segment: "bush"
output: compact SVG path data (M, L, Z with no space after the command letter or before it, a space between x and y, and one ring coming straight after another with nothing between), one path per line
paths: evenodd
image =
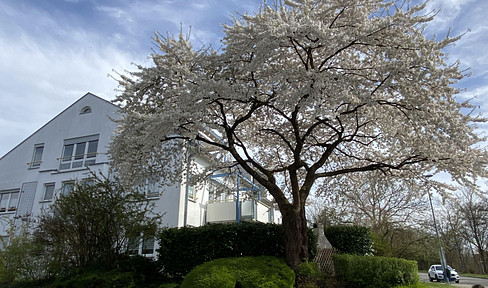
M47 278L50 276L46 267L49 262L49 257L45 255L45 247L34 241L31 232L35 224L29 217L15 219L15 221L21 221L20 227L14 224L14 220L9 222L8 237L0 237L0 243L2 247L0 250L0 285L5 285L21 280L25 283L34 282L38 279Z
M160 234L160 247L158 251L159 255L158 260L166 275L174 277L182 277L188 273L195 267L203 263L214 259L223 258L247 256L267 256L284 257L283 231L281 225L260 223L258 222L245 222L238 224L213 224L200 227L190 228L172 228L163 230ZM309 232L309 247L310 259L316 254L316 240L311 230Z
M0 283L0 288L35 288L46 287L50 287L49 285L52 281L52 279L41 279L37 280L18 280L11 282L4 282Z
M132 190L127 191L117 182L92 172L91 177L76 183L72 191L66 195L61 195L50 206L48 212L41 214L38 219L38 224L35 231L35 242L50 249L45 249L44 254L51 259L49 266L54 275L66 269L72 269L88 267L97 264L104 265L107 269L116 268L119 255L127 253L127 244L130 239L142 235L154 235L161 217L153 212L154 203L150 203L145 195Z
M262 256L258 257L249 257L227 258L217 259L198 266L187 275L180 287L182 288L191 287L200 287L205 288L209 287L228 288L241 287L245 288L260 287L272 288L293 287L295 280L295 275L292 269L287 266L283 259L267 256Z
M418 271L416 262L402 259L370 256L364 256L341 254L337 254L333 256L337 279L346 287L356 287L373 288L392 287L400 285L412 285L418 283Z
M324 233L327 238L333 247L339 250L340 253L348 254L363 255L367 254L372 253L372 246L373 242L369 228L365 227L357 226L332 226L324 229Z
M298 268L298 273L299 275L308 276L316 276L321 274L321 273L316 263L312 262L305 261L300 264Z
M101 266L93 266L80 270L80 272L64 277L58 277L52 285L45 287L54 287L58 288L65 287L72 287L76 288L93 287L107 288L118 287L122 288L129 287L158 287L160 282L163 280L155 261L141 256L129 257L119 257L119 268L108 270Z
M157 262L149 258L144 257L139 255L133 256L120 256L121 259L119 263L118 271L127 272L132 272L134 280L138 287L151 287L150 285L160 282L163 278L161 273Z
M178 283L163 283L165 284L161 284L158 288L179 288L180 286L180 284Z
M47 287L66 288L87 288L91 287L95 288L110 288L115 287L119 288L132 287L136 287L133 279L134 275L129 272L123 272L115 270L105 271L92 270L90 271L86 271L80 274L74 276L70 278L62 279L57 279L53 284Z
M305 261L300 264L298 268L298 272L296 276L296 288L309 288L328 287L332 286L326 286L327 278L326 280L325 274L321 272L316 263L312 262Z

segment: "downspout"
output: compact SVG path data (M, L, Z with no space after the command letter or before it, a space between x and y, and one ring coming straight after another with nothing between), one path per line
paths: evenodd
M183 227L187 227L188 210L189 192L190 169L191 158L191 154L189 150L189 145L188 145L186 153L187 154L186 173L185 195L184 215L184 219Z
M240 194L239 189L240 191L240 173L237 173L237 189L236 206L236 223L239 224L240 222L240 200L239 198Z

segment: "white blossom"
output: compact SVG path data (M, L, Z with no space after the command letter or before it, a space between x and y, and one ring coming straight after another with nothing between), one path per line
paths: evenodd
M171 175L168 163L178 163L178 147L186 142L172 140L173 145L164 144L170 139L192 140L210 149L213 157L222 160L231 155L231 161L216 163L221 166L238 164L266 188L274 197L285 217L289 208L300 214L315 182L364 171L380 170L385 171L408 170L410 175L446 171L456 180L471 179L486 175L487 153L476 145L484 140L475 133L476 123L485 122L484 118L468 114L474 108L467 102L460 103L455 99L459 90L452 86L464 77L457 63L449 63L443 49L460 38L428 39L421 34L424 27L434 16L423 12L426 4L406 8L381 0L290 0L277 7L262 6L257 14L236 16L233 25L225 25L224 51L214 51L210 48L194 49L184 35L179 37L156 35L155 40L161 51L152 55L154 67L143 67L120 80L124 90L118 97L124 116L111 148L114 164L123 176L135 179L142 173L159 173L166 178Z

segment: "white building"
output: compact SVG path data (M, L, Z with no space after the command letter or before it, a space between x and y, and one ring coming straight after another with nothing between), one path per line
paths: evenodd
M52 203L60 193L68 193L75 181L88 177L90 170L108 175L110 165L107 150L111 138L117 125L109 118L118 119L117 106L92 94L87 93L6 154L0 158L0 236L6 236L10 224L17 217L38 215ZM181 183L168 187L157 188L157 185L148 186L146 190L148 198L155 202L155 212L164 212L163 225L170 227L199 226L211 222L227 223L241 221L281 222L279 211L276 211L270 201L260 195L263 191L246 177L234 173L211 176L204 185L193 187ZM240 187L222 190L218 187L229 187L229 179L238 180ZM194 161L204 166L204 160L197 157Z

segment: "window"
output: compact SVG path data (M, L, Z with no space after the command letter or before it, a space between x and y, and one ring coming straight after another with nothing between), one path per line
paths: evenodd
M92 112L92 110L90 106L86 106L82 108L80 112L80 114L87 114Z
M65 140L62 155L60 159L60 165L59 169L64 170L83 167L95 164L96 160L97 151L98 143L98 135L91 136L73 139Z
M191 199L196 200L196 198L195 187L193 185L189 185L191 186L188 186L188 198Z
M146 196L149 197L159 197L159 183L156 181L152 181L148 180L147 182L146 189Z
M30 164L30 168L36 168L40 167L44 146L44 144L39 144L35 145L33 154L32 159L32 161L28 164Z
M74 181L67 181L62 183L61 194L63 195L67 195L71 193L74 189L74 185L75 185Z
M138 193L145 194L147 198L151 198L158 197L160 196L159 189L159 182L155 180L151 180L146 178L147 179L140 181L142 182L140 186L135 187L135 188Z
M151 237L143 239L142 244L142 253L143 255L152 254L154 253L154 244L155 240L154 237Z
M3 236L0 236L0 251L3 251L9 244L10 237L7 235Z
M90 187L94 187L96 184L95 178L93 178L89 177L91 178L86 178L82 179L82 184L83 184Z
M212 180L208 182L208 186L209 200L211 202L226 202L228 197L232 194L231 193L229 194L228 188L221 184L221 183Z
M43 200L46 201L52 200L53 198L54 193L55 185L54 183L48 183L44 184L44 196Z
M20 196L19 190L12 190L8 191L4 191L0 192L0 213L11 212L16 211L19 200L19 194Z
M217 188L213 183L209 183L208 187L209 199L210 202L216 202L218 200L217 197Z
M225 192L226 188L222 186L223 185L215 181L209 181L208 184L209 201L214 202L225 202L225 196L227 195Z
M139 237L135 238L129 239L128 244L127 251L129 255L137 255L139 254L140 238L141 237Z
M154 254L154 250L155 238L152 236L144 237L141 233L141 236L135 238L129 239L127 250L128 254L131 255L150 255Z

